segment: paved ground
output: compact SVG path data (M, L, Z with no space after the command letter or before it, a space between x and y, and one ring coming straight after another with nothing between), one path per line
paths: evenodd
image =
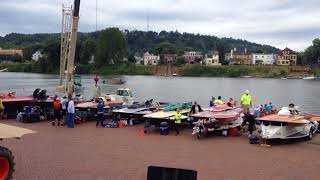
M246 180L273 179L287 179L294 180L319 179L318 170L320 166L319 156L320 150L319 141L320 135L312 142L300 142L282 145L278 144L268 148L255 145L250 145L245 137L214 137L198 140L191 136L191 130L186 130L179 136L159 136L157 132L142 137L138 137L138 131L142 126L128 127L121 129L114 129L96 128L94 123L88 123L78 126L74 129L69 129L62 127L53 127L47 122L32 124L17 124L13 121L3 121L3 123L25 127L37 131L37 134L27 135L20 140L11 139L2 141L1 145L11 148L15 156L16 166L15 179L30 180L60 180L64 179L73 180L145 180L148 166L153 165L184 168L198 170L198 180L220 179L224 180L242 179Z

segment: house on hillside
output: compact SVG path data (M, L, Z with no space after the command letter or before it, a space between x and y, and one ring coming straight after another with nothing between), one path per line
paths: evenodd
M170 63L174 63L172 62L176 61L177 55L175 54L164 54L161 56L163 63L167 64Z
M231 49L230 58L229 64L234 65L251 65L252 63L251 55L247 50L245 47L244 51L238 50L235 48L233 49Z
M147 53L144 53L143 57L144 65L158 65L160 60L160 56L158 55L150 54L149 52L145 52Z
M0 55L3 56L13 56L18 55L22 57L23 55L23 51L20 49L2 49L0 46Z
M190 64L194 64L198 63L203 60L203 57L202 52L190 51L189 52L185 52L183 56L185 63Z
M220 63L219 62L219 53L218 51L215 51L211 52L205 55L204 61L205 65L209 65L218 66L222 64Z
M290 66L296 66L297 64L297 53L294 51L286 47L286 48L278 53L277 58L277 65Z
M37 61L41 58L43 57L43 56L40 50L39 50L32 54L32 55L31 59L35 61Z
M265 65L271 65L275 64L276 60L276 56L275 54L271 54L257 53L253 53L252 56L252 64L255 65L260 65L258 64Z

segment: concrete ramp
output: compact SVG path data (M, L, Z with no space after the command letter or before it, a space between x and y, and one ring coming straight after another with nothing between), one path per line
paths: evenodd
M36 133L36 131L31 130L14 126L10 125L8 125L0 123L0 139L11 138L21 138L23 135Z

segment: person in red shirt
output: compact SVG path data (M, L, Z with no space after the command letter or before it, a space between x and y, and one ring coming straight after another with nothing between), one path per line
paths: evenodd
M55 96L54 103L53 102L54 108L54 118L55 118L52 122L52 126L55 126L55 122L57 122L57 125L60 126L61 118L61 114L62 108L60 100L56 97L58 96Z

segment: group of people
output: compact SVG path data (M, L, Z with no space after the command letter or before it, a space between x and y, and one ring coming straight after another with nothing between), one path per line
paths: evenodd
M176 131L176 135L180 134L179 133L179 130L181 126L182 116L180 109L176 109L176 111L174 117L174 122L172 124L173 129ZM192 106L190 112L189 110L189 115L196 114L203 111L200 105L195 101L194 102Z
M52 124L54 127L57 123L58 126L63 125L67 125L68 128L74 128L74 124L75 124L74 120L75 108L74 102L71 97L71 96L68 98L65 96L61 98L61 100L56 96L55 96L53 104L54 114L54 121L53 119ZM63 118L64 122L62 124L61 121Z
M226 102L223 101L221 96L219 96L216 98L212 96L211 100L209 102L209 106L212 107L219 105L221 105L225 104L229 106L230 107L235 107L236 105L236 101L232 98L228 98L230 99Z
M255 117L261 117L262 115L266 115L271 114L275 112L276 112L276 108L275 110L274 107L272 103L273 102L269 102L269 103L257 105L254 109L254 113Z

